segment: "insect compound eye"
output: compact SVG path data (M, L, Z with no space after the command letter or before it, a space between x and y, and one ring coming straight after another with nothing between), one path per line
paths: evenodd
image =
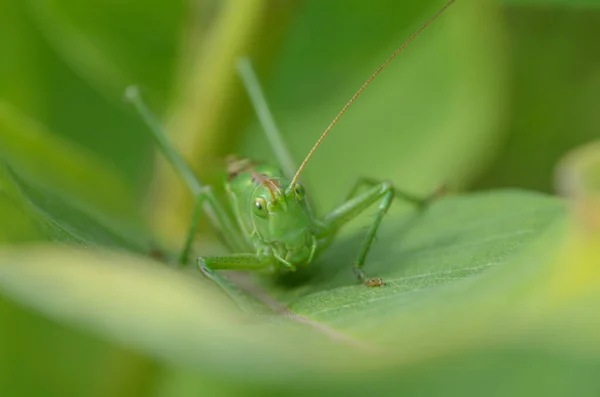
M257 197L254 202L253 209L254 214L261 217L266 217L268 213L267 208L267 203L264 197Z
M305 191L303 186L298 184L294 185L294 192L297 198L299 199L303 199L305 196Z

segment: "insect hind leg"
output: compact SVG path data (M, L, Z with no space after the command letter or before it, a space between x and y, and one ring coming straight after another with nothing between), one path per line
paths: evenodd
M394 186L392 188L394 191L395 197L399 198L420 208L423 208L429 205L433 201L446 193L446 185L442 185L427 196L421 196L399 189ZM356 182L345 199L348 200L355 196L359 192L362 187L372 187L382 183L374 178L362 177L356 181Z
M296 166L290 153L278 129L261 88L258 79L250 61L246 56L238 60L237 67L239 75L249 96L250 100L269 143L279 162L285 175L290 179L295 172Z
M318 237L325 237L336 232L343 225L353 219L366 209L379 200L379 205L374 219L369 228L361 246L358 256L352 267L354 274L368 286L380 286L384 284L383 280L379 278L371 278L367 277L363 270L366 257L372 244L379 226L384 216L387 212L394 198L398 196L421 207L426 206L433 198L437 197L438 193L422 198L400 190L393 187L392 183L387 181L380 182L367 178L362 178L356 182L350 192L345 202L325 216L322 222L324 226L320 232ZM365 186L370 187L365 191L360 193L361 188Z
M203 211L207 214L214 226L221 231L232 249L242 249L244 243L239 231L233 225L226 212L214 195L210 186L203 185L187 163L170 142L166 133L156 117L143 100L137 87L131 86L125 90L125 97L136 109L148 127L161 152L183 179L194 197L195 205L193 211L184 246L179 256L179 264L187 264L192 243L200 216Z
M207 213L213 223L217 225L220 235L223 239L226 246L233 250L241 250L243 246L243 242L239 232L233 229L228 217L216 198L210 186L204 186L201 190L195 197L194 205L189 226L187 231L184 245L179 256L178 262L182 265L188 264L194 237L196 232L200 217L203 212Z

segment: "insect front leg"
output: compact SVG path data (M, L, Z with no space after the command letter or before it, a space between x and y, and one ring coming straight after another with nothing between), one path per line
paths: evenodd
M437 189L431 194L427 196L421 196L393 187L394 193L396 197L422 208L428 205L435 199L443 195L446 187L442 186ZM353 186L346 198L347 201L354 197L362 187L374 187L382 183L372 178L361 177Z
M188 263L192 245L200 217L203 212L207 214L213 224L218 228L225 240L225 244L232 250L240 251L245 247L243 239L239 231L235 229L226 212L216 198L210 186L202 186L195 198L195 202L191 217L190 224L186 236L185 242L179 257L179 263L183 265Z
M357 277L367 286L380 286L384 284L381 278L368 278L362 269L367 255L377 231L378 228L394 197L398 196L406 200L422 207L429 203L434 196L422 198L394 188L390 182L377 182L371 179L365 178L361 178L354 186L351 190L345 202L324 217L322 221L324 228L317 237L325 237L334 233L342 226L347 223L380 199L380 203L372 223L362 244L357 258L353 264L352 268ZM366 184L370 188L357 196L358 191Z
M222 256L197 257L197 265L200 271L209 279L215 282L243 311L247 311L247 296L240 291L231 283L215 271L217 269L240 270L258 270L268 268L271 264L267 261L263 260L258 256L254 254L234 254L230 255Z
M239 230L235 228L225 210L214 195L210 186L203 185L194 173L189 165L172 145L162 126L143 100L136 86L131 86L126 89L125 96L135 107L148 127L159 149L183 179L194 196L195 204L185 242L179 257L179 264L188 264L191 247L199 218L203 210L207 215L212 223L223 235L230 248L238 250L245 246L243 239Z

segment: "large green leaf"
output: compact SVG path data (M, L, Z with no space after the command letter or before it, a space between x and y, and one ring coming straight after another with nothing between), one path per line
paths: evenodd
M21 395L67 396L96 395L135 395L149 387L148 379L154 367L146 358L133 354L129 349L117 347L105 340L98 339L25 310L4 296L0 296L0 394L11 395L17 392ZM57 244L75 245L81 249L100 245L131 250L148 250L148 246L138 246L134 237L130 240L123 237L123 231L112 227L68 204L73 202L54 196L47 191L37 190L19 180L13 169L0 162L0 243L4 246L10 244L24 250L28 249L27 242L49 240ZM110 382L102 378L101 373L105 373ZM75 369L78 375L75 380L72 375ZM97 390L90 395L90 388ZM38 197L31 197L34 192Z
M285 279L252 287L255 294L261 289L289 307L276 315L255 317L241 314L222 292L194 271L177 271L143 257L87 250L39 246L25 249L3 249L0 255L0 291L5 295L54 319L141 351L170 368L158 382L161 395L184 395L194 389L242 395L273 393L297 395L318 394L324 389L348 395L362 395L368 390L383 395L409 394L446 393L449 380L445 367L465 362L452 372L460 380L479 367L477 382L460 382L452 389L474 394L498 380L495 372L511 364L513 373L535 364L544 368L526 378L515 378L502 382L502 391L531 390L545 375L576 366L565 379L567 386L590 382L589 372L598 365L597 325L593 318L600 297L598 236L565 221L564 203L553 197L520 191L502 191L442 198L423 213L414 212L387 219L369 258L367 271L388 280L386 286L375 289L357 285L349 270L361 233L343 234L301 279ZM588 150L564 163L561 175L566 191L578 197L594 191L597 173L581 171L595 162L596 150ZM565 388L545 387L549 395L559 395ZM586 355L578 353L585 346Z
M206 1L198 19L195 13L183 27L183 2L76 3L71 0L27 1L5 0L0 7L1 52L8 61L0 64L2 157L7 163L0 168L0 241L0 395L167 395L364 395L533 394L556 395L593 393L599 362L597 312L600 288L596 203L579 199L572 214L585 215L586 224L565 221L564 204L556 198L520 191L502 191L444 198L421 215L394 204L368 257L366 271L387 281L386 287L372 290L357 284L349 270L363 233L350 226L314 265L293 277L276 280L230 275L258 296L248 298L260 314L243 316L222 292L192 269L183 272L152 260L152 232L139 227L139 201L148 167L149 136L120 103L122 85L139 82L150 92L153 105L163 114L176 65L186 64L187 47L175 58L180 32L193 32L183 41L201 49L199 18L209 25L221 2ZM508 47L503 44L504 14L486 2L464 0L457 3L402 54L365 93L320 148L305 175L318 209L332 206L360 175L391 179L400 187L426 192L444 180L464 185L490 161L506 121ZM314 0L300 3L272 78L262 77L272 109L298 161L353 91L397 45L439 6L438 2L349 1L342 5ZM270 11L277 22L257 21L267 33L260 42L262 52L275 47L291 8L273 1ZM580 130L587 134L593 101L571 101L577 92L593 92L593 72L571 91L559 86L563 102L580 104ZM498 172L525 179L548 151L525 148L527 163ZM511 31L523 23L546 36L548 19L538 8L523 20L509 13ZM254 126L240 154L269 159L260 131ZM526 115L532 104L553 101L547 89L530 96L526 88L518 105ZM552 51L523 76L533 81L558 63ZM583 30L552 24L551 48L563 32ZM206 239L199 240L197 254L209 254L219 249ZM520 41L519 53L536 54L536 41ZM237 113L214 115L242 126L244 117ZM69 138L89 149L81 151L53 134ZM560 105L533 124L558 117ZM29 246L22 242L52 240L54 245ZM567 188L577 184L571 174L565 179ZM177 201L166 200L164 205L182 209ZM525 28L514 37L529 37ZM232 147L235 140L218 135Z
M28 252L5 250L0 258L0 284L4 293L55 318L84 327L98 334L139 348L151 355L179 365L198 367L209 373L237 376L237 381L284 386L289 380L314 378L313 386L327 381L344 389L341 374L359 369L363 372L387 373L397 366L438 356L443 352L462 352L476 347L484 335L503 344L505 332L519 338L521 328L503 320L512 313L526 325L527 318L520 312L518 296L536 292L535 275L543 274L550 254L543 249L560 241L563 231L563 205L554 198L522 192L498 192L484 195L446 198L435 204L423 215L411 220L410 215L388 221L369 259L369 271L387 279L388 285L376 290L355 284L348 267L356 247L354 237L341 238L315 266L318 270L300 286L268 285L267 290L289 304L295 315L278 319L242 317L222 293L198 277L198 272L184 274L140 258L110 254L76 252L46 247L31 248Z
M141 212L134 201L133 194L115 169L89 153L51 133L38 123L27 118L7 103L0 101L0 157L13 171L5 170L4 175L7 182L15 185L14 192L23 195L22 199L41 218L56 225L55 229L66 225L65 231L76 229L83 240L91 240L86 235L94 235L97 242L108 243L112 240L121 240L120 245L142 245L149 240L150 233L139 226L145 224L140 219Z

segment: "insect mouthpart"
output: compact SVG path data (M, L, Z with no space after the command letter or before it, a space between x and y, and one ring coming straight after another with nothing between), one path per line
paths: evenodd
M294 263L302 263L306 261L310 255L310 249L308 245L310 240L305 229L304 229L281 237L281 241L284 243L285 251L285 259Z

